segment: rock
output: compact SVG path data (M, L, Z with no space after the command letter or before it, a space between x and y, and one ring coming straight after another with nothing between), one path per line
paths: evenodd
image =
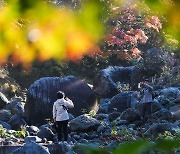
M82 132L80 131L84 132L88 131L97 130L97 129L100 125L100 124L96 119L86 115L81 115L74 119L69 122L70 129L73 131Z
M174 103L179 104L180 104L180 94L178 94L177 98L173 101Z
M9 121L9 120L11 117L11 111L9 110L1 109L0 112L0 120L5 121L5 122Z
M166 131L171 131L169 132L174 133L173 129L173 125L170 123L155 123L153 124L152 124L144 134L145 136L150 137L155 136L153 137L158 137L159 134L162 134Z
M111 99L100 99L99 106L98 114L99 113L107 113L108 111L108 107L110 103L109 100Z
M102 125L98 127L97 132L97 133L101 133L105 132L106 127Z
M50 153L47 147L43 146L42 146L39 144L33 142L29 142L27 143L22 147L12 152L12 154L50 154Z
M176 120L180 120L180 104L179 104L177 105L176 105L170 108L169 110L172 114L173 119Z
M157 48L156 47L152 48L146 51L148 52L145 52L144 57L145 57L143 63L146 76L154 76L156 74L160 74L163 70L164 65L165 67L165 59L166 57L164 56L164 52L161 48Z
M95 117L97 120L103 120L108 118L108 114L96 114Z
M173 120L180 120L180 111L177 111L175 112L172 113Z
M116 95L111 99L110 100L110 104L108 108L108 113L112 113L114 111L120 112L121 113L125 110L131 107L131 99L133 92L127 91L126 92L122 92Z
M96 134L96 130L95 132L89 132L89 139L94 140L96 138L98 138L98 134Z
M121 120L119 117L118 124L119 125L127 125L129 122L126 120Z
M120 119L125 120L126 120L131 123L132 122L137 121L135 120L140 120L141 116L139 111L135 109L131 108L128 109L123 112L122 113L120 117Z
M175 127L179 127L180 129L180 120L178 120L174 122L173 125Z
M41 138L41 139L46 138L48 140L53 140L54 133L53 135L53 132L48 128L47 127L40 129L40 130L37 134L37 136Z
M6 137L5 140L7 142L11 140L11 138L10 137Z
M168 121L172 119L172 115L170 111L169 113L169 111L165 109L162 109L152 114L152 118L162 120L167 120Z
M24 142L26 143L33 142L38 143L42 142L42 139L37 136L27 136L26 138L25 136Z
M17 130L21 130L23 127L27 125L26 121L18 115L16 114L12 116L8 122L12 127L13 129Z
M13 114L16 114L21 116L24 117L25 116L25 112L24 109L25 103L17 101L13 101L9 103L5 106L5 109L11 110L12 115Z
M12 129L11 125L9 125L9 124L5 122L0 120L0 125L2 125L5 129L9 130Z
M6 104L10 103L9 102L9 101L4 94L0 92L0 109L1 109L6 106Z
M49 124L46 124L42 125L38 128L40 129L47 128L51 128L51 125Z
M13 138L12 141L14 142L18 142L21 141L17 138Z
M166 98L171 97L175 98L179 95L177 94L180 94L180 90L178 88L174 87L171 87L167 88L161 90L161 95L164 95Z
M160 109L164 109L164 108L161 104L157 102L153 102L152 105L152 114L157 111L162 110ZM137 109L140 113L142 116L142 103L137 103L135 107L135 109ZM145 116L147 116L147 112L146 111Z
M52 118L52 109L54 101L56 101L56 92L60 90L65 92L66 96L70 98L73 102L75 107L73 109L69 109L68 111L75 116L81 115L82 114L81 109L85 109L88 111L93 110L97 111L97 104L95 95L92 89L83 81L73 76L69 76L64 78L56 77L48 77L42 78L34 82L29 88L27 94L27 101L25 107L26 114L28 122L32 124L40 124L44 123L46 118L47 119Z
M10 134L15 134L17 132L14 130L7 130L7 133Z
M37 134L37 133L39 130L39 128L35 126L27 126L26 128L26 132L27 130L30 134L31 135Z
M69 121L75 118L72 114L68 113L69 115Z
M78 135L73 135L73 137L75 140L79 140L81 137Z
M128 82L131 86L132 82L132 78L136 78L133 75L134 70L135 72L135 68L134 66L128 67L110 66L109 67L100 71L98 75L97 75L93 85L95 93L101 97L102 98L110 98L119 93L118 88L117 82L123 83L127 84Z
M114 112L110 114L109 114L108 118L110 122L111 122L117 118L121 115L119 112Z
M80 139L79 142L80 143L85 143L85 144L89 143L88 140L84 139Z

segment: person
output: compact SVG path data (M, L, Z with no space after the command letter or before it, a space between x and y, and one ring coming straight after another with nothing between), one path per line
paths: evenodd
M153 91L153 87L148 84L148 80L146 78L145 82L141 82L140 84L141 85L137 87L140 88L142 87L142 89L141 93L143 94L142 103L143 103L142 106L142 118L146 119L145 118L146 111L149 118L150 117L152 110L152 105L153 99L152 95Z
M64 143L67 143L68 137L68 132L67 128L69 117L67 109L69 108L73 108L74 106L73 102L69 98L65 98L65 96L64 92L60 91L58 91L57 94L57 100L54 102L53 107L53 117L54 121L57 125L58 141L59 144L62 143L63 140L62 139L64 136Z

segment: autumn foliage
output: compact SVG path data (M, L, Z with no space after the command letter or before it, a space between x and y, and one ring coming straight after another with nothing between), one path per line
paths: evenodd
M118 55L116 56L122 59L130 60L134 58L138 60L142 59L142 53L140 49L139 48L140 45L146 44L149 38L152 38L152 34L156 33L156 34L160 32L162 28L162 24L158 16L152 16L148 15L143 12L140 11L137 6L132 6L128 7L125 7L121 9L117 8L118 9L114 10L116 13L110 22L113 23L110 27L110 33L106 36L105 40L106 44L106 50L107 50L112 53Z

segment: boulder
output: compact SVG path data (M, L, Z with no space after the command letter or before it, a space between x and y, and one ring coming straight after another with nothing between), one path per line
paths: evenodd
M0 120L0 125L4 126L2 127L8 130L11 130L12 128L10 124L9 126L9 124L5 122Z
M125 91L127 92L122 92L118 94L111 99L110 100L110 104L108 108L108 113L110 113L114 111L117 111L121 113L125 110L131 107L132 100L132 96L133 92L129 91Z
M139 111L133 108L130 108L122 112L121 116L120 117L121 120L125 120L131 123L132 122L139 120L140 120L141 116Z
M111 122L117 118L121 115L119 112L112 112L114 113L110 113L108 116L109 121Z
M152 117L153 119L166 120L168 121L172 119L172 115L170 111L169 113L169 111L165 109L162 109L152 114Z
M167 98L170 97L175 98L179 95L177 94L180 94L180 90L176 87L168 87L170 88L165 88L161 90L161 95L165 95L163 96Z
M14 130L21 130L25 125L26 127L27 123L24 119L19 116L19 115L16 114L12 116L8 122L12 127Z
M19 148L12 152L12 154L50 154L50 153L47 147L41 145L33 142L29 142L27 143L23 146L24 147Z
M18 101L13 101L9 103L5 106L5 109L11 110L12 115L13 114L16 114L24 117L25 116L25 112L24 109L25 103Z
M26 128L26 132L27 130L30 134L31 135L37 134L37 133L39 130L39 128L35 126L27 126Z
M40 130L37 134L37 136L41 138L42 139L46 138L48 141L52 140L54 135L53 133L49 128L45 127L41 129Z
M54 101L56 101L57 97L56 95L57 91L64 91L67 97L71 99L73 102L75 107L73 109L69 109L68 111L75 116L78 116L83 113L80 110L85 109L88 111L92 110L92 109L97 111L97 103L95 95L93 91L84 81L77 78L77 77L72 76L68 76L64 78L56 77L45 77L38 80L33 83L29 88L27 94L27 101L25 105L25 110L28 122L31 124L40 124L44 123L46 118L47 119L52 118L52 109Z
M91 117L87 115L81 115L74 119L69 122L70 129L73 131L84 132L93 130L97 130L97 129L100 125L99 121L98 121L94 118Z
M9 101L4 94L0 92L0 109L1 109L6 106L6 104L10 103L9 102Z
M144 134L144 135L148 137L153 137L151 136L156 137L158 137L159 134L162 134L166 131L171 131L169 132L174 133L173 126L171 123L155 123L153 124L152 124Z
M170 108L169 111L172 113L174 121L175 120L180 120L180 104L179 104L177 105L176 105Z
M173 125L175 127L179 127L180 129L180 120L178 120L174 122Z
M134 81L136 77L134 75L135 70L136 72L136 67L132 66L128 67L110 66L109 67L100 71L96 77L96 78L93 85L95 93L102 98L110 98L119 93L118 89L118 85L117 83L119 82L124 84L128 84L129 83L130 85L135 84L131 82Z
M164 107L158 102L156 101L152 103L152 114L162 109L164 109ZM135 109L137 109L142 115L142 103L137 103L135 107ZM147 116L147 112L146 111L145 116Z
M143 63L144 68L146 76L154 76L156 74L160 74L163 70L164 65L165 67L165 63L166 57L164 56L164 52L161 48L157 48L155 47L153 48L152 48L146 51L148 52L145 52L144 57L145 57Z
M11 117L11 112L12 111L3 109L1 110L0 111L0 120L5 121L5 122L9 121L9 120Z
M110 103L110 100L109 102L110 99L100 99L99 104L99 108L98 113L105 113L105 115L108 111L108 107Z

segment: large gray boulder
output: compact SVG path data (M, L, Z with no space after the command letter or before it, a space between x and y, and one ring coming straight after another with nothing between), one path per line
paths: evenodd
M143 63L144 68L146 76L154 76L156 74L160 74L163 70L164 65L165 67L165 62L167 59L164 54L164 52L161 48L157 48L155 47L153 48L152 48L146 51L148 52L145 52L144 57L145 57Z
M135 120L140 120L141 116L139 111L133 108L130 108L128 109L123 112L122 113L120 117L120 119L125 120L131 123L132 122L137 121Z
M151 108L152 106L151 110L152 108L152 114L162 109L164 109L164 108L161 104L156 101L153 102ZM143 103L137 103L135 107L135 109L137 109L142 115L142 111ZM147 112L146 111L145 116L147 116Z
M103 98L110 98L119 93L118 88L118 82L125 84L128 84L133 85L135 84L132 82L136 80L134 79L138 77L134 75L136 71L136 67L132 66L128 67L110 66L109 67L100 71L98 75L97 75L93 85L94 85L94 90L96 94Z
M44 127L41 129L40 130L37 134L37 136L41 138L42 139L46 138L48 140L52 140L54 135L52 131L48 128L46 127Z
M126 92L122 92L116 95L111 99L110 98L110 103L108 107L108 112L110 113L114 111L117 111L121 113L125 110L131 107L132 107L132 105L134 102L134 98L133 93L135 92L127 91Z
M68 76L64 78L56 77L45 77L38 80L33 83L29 88L27 94L27 101L25 105L25 110L28 122L31 124L40 124L44 123L46 118L47 119L52 118L52 109L54 101L57 99L56 94L58 90L64 91L67 97L68 97L72 100L74 104L74 108L73 109L69 109L68 111L75 116L78 116L83 113L80 110L85 109L88 111L92 110L97 110L96 106L97 104L95 95L93 91L84 81L77 78L77 77L72 76Z
M98 121L94 118L91 117L87 115L82 115L74 119L69 122L70 129L73 131L84 132L93 130L97 130L97 129L100 125L99 121Z

